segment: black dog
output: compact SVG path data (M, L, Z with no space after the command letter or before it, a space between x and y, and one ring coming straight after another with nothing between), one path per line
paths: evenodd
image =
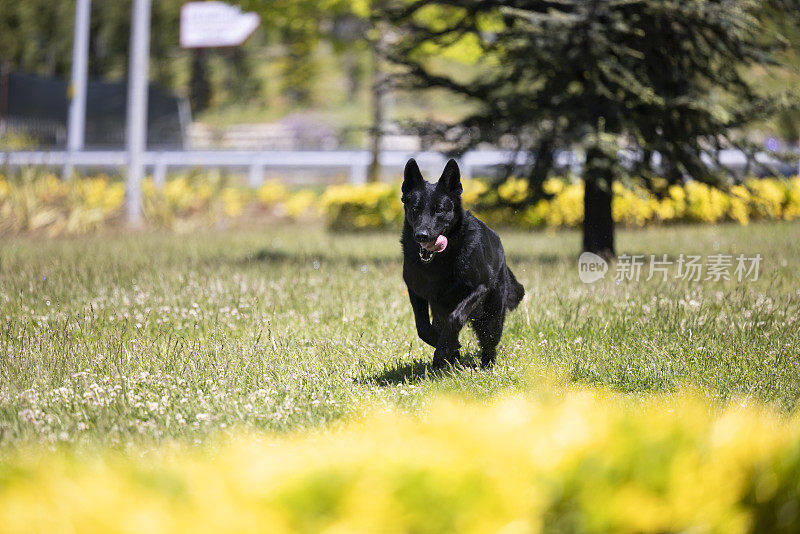
M435 366L452 363L458 358L458 335L468 319L473 323L482 352L482 366L493 364L503 327L506 311L515 309L524 296L524 289L507 266L504 251L498 235L470 213L462 209L460 172L454 159L448 162L437 184L426 183L415 160L410 158L405 168L402 197L405 209L405 218L401 240L404 257L403 274L414 313L418 335L425 342L435 348L433 362ZM433 321L429 317L429 306Z

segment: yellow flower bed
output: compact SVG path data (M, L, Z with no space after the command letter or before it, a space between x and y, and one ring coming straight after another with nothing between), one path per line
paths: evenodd
M330 229L341 230L396 228L402 222L403 209L399 184L331 185L320 195L309 189L290 191L282 182L268 181L255 191L212 173L208 175L180 175L172 177L159 189L150 178L143 182L144 215L150 223L174 229L189 229L223 220L234 221L245 213L268 213L275 217L294 219L323 218ZM791 220L800 218L800 177L789 179L750 179L725 191L697 182L668 186L659 183L664 195L656 196L641 186L615 182L613 187L612 216L620 226L644 226L650 224L681 222L711 223L733 221L745 224L754 219ZM43 232L51 235L86 233L120 219L124 198L124 183L105 176L64 181L52 174L29 170L11 180L0 175L0 233ZM550 178L542 185L547 198L519 208L508 207L528 199L528 181L513 177L494 188L481 179L463 180L463 204L491 225L530 228L575 228L583 224L583 182Z
M567 531L594 532L796 532L800 527L800 420L788 420L761 407L735 405L712 415L708 403L688 394L637 402L597 390L571 390L543 400L514 396L481 404L443 399L421 418L395 413L376 415L338 430L280 438L242 432L204 451L177 445L146 454L29 452L12 454L0 461L0 523L4 532L376 532L465 533Z
M283 202L289 197L289 190L283 183L271 180L265 182L257 189L256 194L259 201L266 207L274 206Z
M662 198L638 185L627 186L617 181L613 187L612 214L615 221L622 226L639 227L656 223L687 222L714 223L724 221L734 221L744 225L754 219L781 219L790 220L800 218L800 178L796 177L790 180L774 179L751 179L740 185L732 186L728 192L697 182L669 186ZM528 197L528 186L526 180L511 177L493 191L484 180L465 180L463 199L465 207L480 207L475 213L489 224L504 226L566 228L579 227L583 221L584 184L580 181L570 182L559 179L547 179L542 189L551 197L520 209L505 207L500 203L520 203ZM369 184L362 186L345 185L329 187L321 199L321 209L325 213L329 227L339 229L385 228L402 222L403 208L399 201L399 185L392 187L386 184Z
M13 233L29 231L39 231L51 235L84 233L98 229L115 217L124 199L124 186L121 182L111 180L106 174L90 178L65 182L52 174L26 172L18 180L10 181L0 174L0 233Z
M384 183L371 183L363 185L339 185L329 186L320 198L320 207L325 215L328 226L333 229L349 229L382 228L399 223L402 219L403 208L400 198L401 194L399 186L395 186Z

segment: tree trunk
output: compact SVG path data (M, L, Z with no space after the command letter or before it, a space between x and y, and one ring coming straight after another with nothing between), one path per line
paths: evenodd
M534 162L528 177L528 187L530 197L536 198L541 196L544 182L552 168L554 159L553 142L551 138L548 138L539 143Z
M204 110L208 107L210 100L210 86L208 78L206 60L206 50L201 48L196 48L192 50L192 57L189 99L191 107L193 113Z
M613 161L598 148L592 148L587 151L584 175L585 186L584 203L583 250L595 253L604 258L608 259L615 257L614 236L614 225L612 215L612 205Z

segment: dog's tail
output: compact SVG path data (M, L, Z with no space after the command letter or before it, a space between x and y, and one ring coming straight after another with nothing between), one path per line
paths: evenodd
M506 264L505 269L506 273L505 280L506 278L505 289L505 305L508 311L514 310L522 300L525 294L524 287L518 282L510 268Z

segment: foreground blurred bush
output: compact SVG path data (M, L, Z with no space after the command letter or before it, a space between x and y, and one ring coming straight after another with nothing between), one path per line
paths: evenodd
M800 525L800 424L757 406L734 406L712 415L708 403L688 395L634 402L609 393L572 391L542 400L511 398L484 404L444 401L434 405L424 418L384 413L327 433L278 438L244 434L223 440L210 450L189 450L179 446L145 454L7 453L0 462L0 523L6 532L141 532L145 531L268 532L537 532L541 530L583 532L798 532Z
M143 184L145 217L152 224L181 231L257 216L292 220L324 218L328 227L335 230L398 228L403 216L399 184L332 185L320 195L309 189L291 192L284 184L270 180L255 191L213 175L180 175L170 179L159 189L148 179ZM659 196L638 185L614 183L613 215L618 224L625 226L672 223L711 223L730 221L746 224L751 220L800 219L800 177L789 179L750 179L725 191L697 182L663 187ZM29 170L13 179L0 176L0 233L42 232L50 235L86 233L120 220L124 194L124 185L103 175L91 178L62 181L55 176ZM480 179L464 181L464 204L491 225L527 228L572 228L580 226L583 220L583 183L554 179L546 180L543 190L547 197L532 204L523 202L529 197L527 181L511 177L494 189Z

